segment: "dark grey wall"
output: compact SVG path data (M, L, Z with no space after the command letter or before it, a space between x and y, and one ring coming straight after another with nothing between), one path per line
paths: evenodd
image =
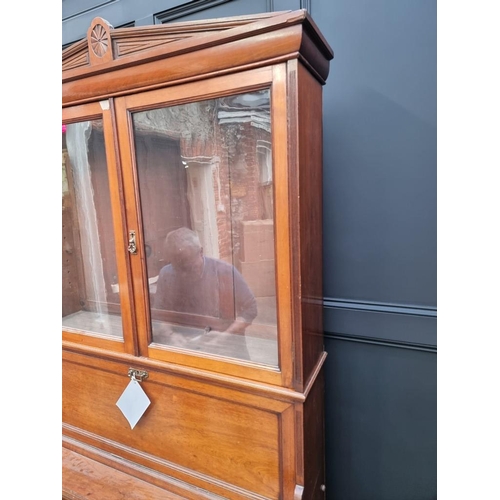
M431 308L436 307L436 6L434 0L373 0L339 1L332 2L312 2L312 15L334 49L335 57L325 91L325 148L325 207L328 227L325 233L325 293L326 297Z
M93 16L103 17L116 27L131 23L141 25L172 20L188 20L302 8L307 8L336 54L324 92L324 266L325 347L329 354L326 367L327 500L429 500L436 497L436 144L436 0L202 0L194 3L183 0L63 0L63 45L84 37Z
M332 500L419 500L436 498L436 360L435 353L412 349L326 338L326 347L329 354L326 365L326 412L328 419L326 430L327 499Z
M337 0L333 2L311 0L311 14L335 51L335 57L324 93L324 248L325 344L328 352L326 394L327 498L339 500L424 500L437 498L436 352L436 2L432 0Z

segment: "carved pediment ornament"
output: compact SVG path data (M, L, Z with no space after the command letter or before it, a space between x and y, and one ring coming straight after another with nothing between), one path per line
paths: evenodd
M109 42L104 28L101 24L97 24L93 29L91 35L91 46L94 53L96 55L101 58L106 52L108 48Z
M92 65L105 63L113 60L113 55L110 32L113 27L104 19L97 17L92 22L87 33L87 40L89 51L89 58Z

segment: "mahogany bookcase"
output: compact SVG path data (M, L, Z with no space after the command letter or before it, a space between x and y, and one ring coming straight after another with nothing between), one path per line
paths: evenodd
M99 17L90 24L87 37L62 51L63 178L62 246L63 404L63 498L94 498L321 499L325 497L323 338L322 309L322 89L328 75L332 51L306 10L142 27L115 29ZM131 396L131 386L150 401L146 408L138 408L140 396ZM125 409L117 404L125 393L130 397Z

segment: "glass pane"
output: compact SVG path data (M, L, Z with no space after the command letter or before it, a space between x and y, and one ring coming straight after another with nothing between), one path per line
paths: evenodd
M63 126L62 145L62 322L64 329L71 329L91 334L102 334L123 337L120 311L119 292L109 189L102 120L92 120Z
M276 366L278 362L275 277L272 155L271 150L270 93L268 89L249 93L141 112L133 115L135 144L145 238L154 342L170 346Z

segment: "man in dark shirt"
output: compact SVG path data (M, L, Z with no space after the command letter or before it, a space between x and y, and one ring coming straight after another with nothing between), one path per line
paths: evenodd
M214 343L218 343L231 334L242 335L257 315L257 309L255 297L240 273L235 267L223 261L205 256L197 234L188 228L183 227L168 233L166 240L166 256L170 263L162 268L159 275L153 308L187 314L186 318L195 317L197 326L204 326L206 332L217 331L218 335L211 336Z

